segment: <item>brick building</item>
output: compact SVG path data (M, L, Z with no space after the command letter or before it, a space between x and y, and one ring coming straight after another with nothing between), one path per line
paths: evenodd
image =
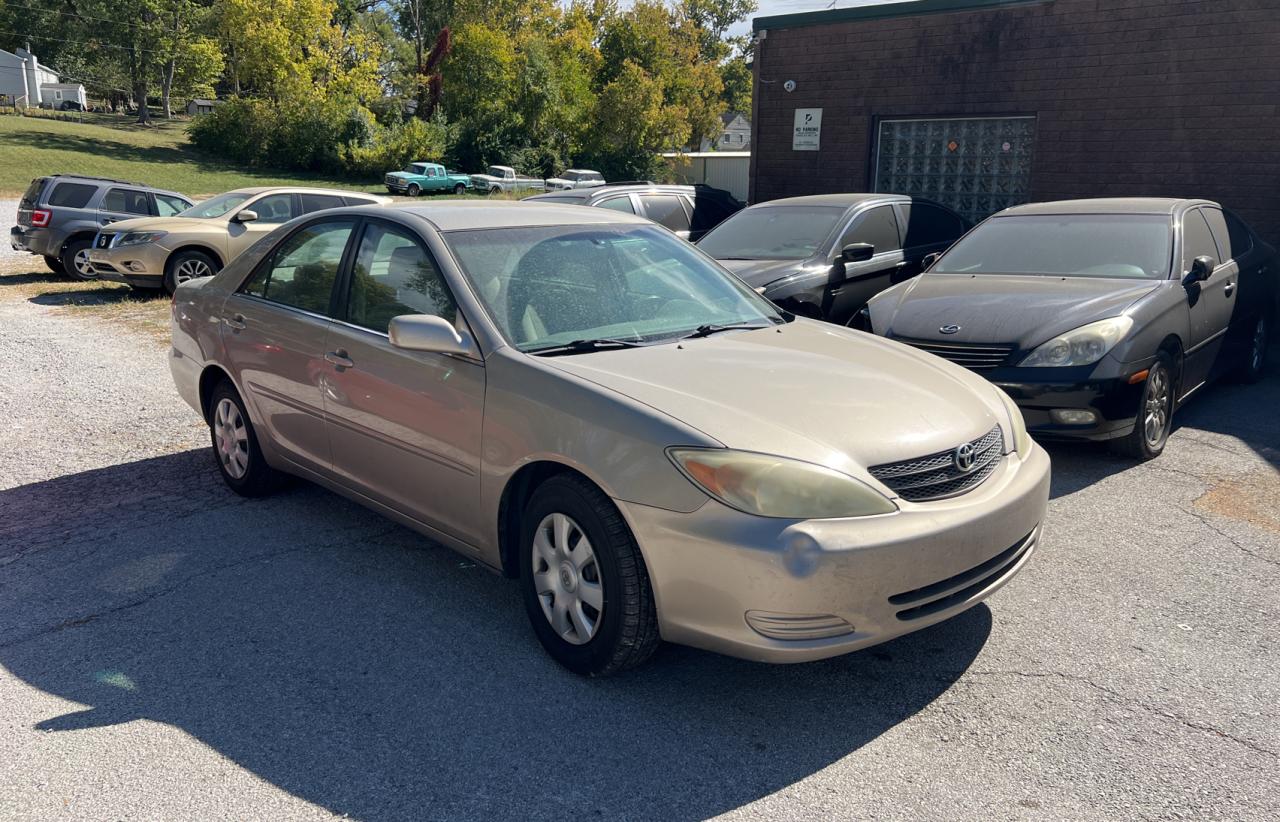
M757 18L751 178L752 202L810 193L871 190L909 192L941 201L976 219L1018 202L1117 195L1208 197L1237 210L1275 245L1280 238L1280 0L918 0L906 2Z

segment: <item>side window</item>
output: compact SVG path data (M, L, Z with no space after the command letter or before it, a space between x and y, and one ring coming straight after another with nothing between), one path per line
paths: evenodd
M75 208L84 208L97 190L97 186L62 182L56 185L48 196L47 205L52 206Z
M706 232L717 225L729 216L729 211L726 207L709 197L694 197L692 208L691 230L695 232Z
M873 245L876 254L898 250L900 246L897 223L892 206L878 206L858 217L842 239L839 247L852 243L868 243Z
M349 196L341 198L347 206L357 206L374 205L378 204L378 201L360 197L354 197Z
M286 193L267 195L251 204L247 208L258 214L258 224L279 224L291 220L295 215L293 209L293 195Z
M408 314L434 314L452 321L456 320L456 305L443 277L430 256L418 242L403 229L378 223L370 223L364 231L353 271L348 302L347 321L378 332L387 332L391 318Z
M154 196L159 216L172 216L190 208L190 204L183 200L174 196L156 193Z
M347 242L354 225L349 219L313 223L297 231L284 241L241 288L242 292L276 303L320 314L328 314L332 290Z
M641 201L645 211L645 216L673 231L688 231L690 227L690 221L681 197L674 195L641 195Z
M302 193L301 200L302 213L306 214L326 209L342 207L343 201L341 197L337 196Z
M149 200L146 193L134 190L116 188L112 188L105 195L100 206L101 211L145 215L151 215L151 210Z
M1207 207L1199 210L1208 223L1218 250L1216 257L1220 262L1228 262L1239 256L1234 249L1229 234L1228 228L1222 210Z
M630 197L624 194L623 196L607 199L600 202L597 207L623 212L631 214L636 214Z
M1248 228L1234 213L1227 211L1224 214L1230 244L1234 259L1239 259L1253 249L1253 239L1252 234Z
M1183 219L1183 249L1182 274L1190 271L1194 258L1201 256L1208 256L1221 262L1218 258L1218 251L1208 225L1199 208L1186 213Z
M906 215L905 248L946 244L950 244L965 232L964 222L956 215L931 205L916 203L906 205L903 209Z

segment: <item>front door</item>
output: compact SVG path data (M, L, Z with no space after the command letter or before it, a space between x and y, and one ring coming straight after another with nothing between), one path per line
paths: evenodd
M666 227L684 239L689 239L691 223L683 198L676 194L644 194L638 195L645 217Z
M893 284L905 266L896 217L892 205L883 205L867 210L856 217L832 251L832 256L838 258L844 245L866 243L874 246L874 256L867 261L844 264L844 278L836 280L829 288L823 307L823 317L832 323L846 324L867 302L871 297Z
M461 357L394 348L386 335L392 317L411 314L433 314L461 324L455 302L431 255L409 229L387 222L372 219L366 223L350 273L340 320L332 325L327 348L330 358L324 381L334 468L339 478L359 492L406 515L473 545L481 540L476 512L479 492L480 447L486 372L482 363Z
M229 362L245 397L282 456L306 468L323 473L330 467L330 448L324 417L322 382L330 370L324 358L335 282L356 221L351 218L335 218L308 223L285 240L224 303L222 337Z
M1238 267L1233 260L1217 263L1209 279L1186 287L1189 315L1189 337L1181 389L1183 395L1193 390L1206 380L1224 342L1235 304ZM1200 208L1186 213L1183 219L1183 246L1181 274L1185 275L1191 269L1192 261L1198 256L1208 256L1216 262L1221 258L1208 224Z
M279 192L264 195L245 204L236 212L251 211L256 215L256 219L246 222L240 222L233 216L228 226L228 242L226 262L228 263L266 234L300 214L299 206L296 194Z

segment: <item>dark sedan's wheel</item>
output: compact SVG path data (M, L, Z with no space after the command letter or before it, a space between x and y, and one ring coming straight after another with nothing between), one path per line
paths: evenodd
M465 194L467 188L465 184L461 183L457 183L453 188L453 193L458 196Z
M218 262L209 255L201 251L191 249L174 253L166 263L163 287L168 294L172 295L179 285L190 280L213 276L221 269Z
M660 643L655 606L644 561L629 528L610 499L596 487L580 477L561 475L544 482L535 492L523 515L520 537L521 585L528 615L537 638L552 657L573 672L591 676L605 676L639 665L652 655Z
M407 189L407 194L411 197L418 197L421 191L420 187L416 184L410 184Z
M1174 401L1174 367L1172 358L1162 350L1150 368L1143 388L1134 430L1124 438L1113 441L1115 450L1121 454L1139 460L1147 460L1157 457L1163 450L1171 430Z
M61 261L57 256L43 255L43 259L47 267L54 273L62 275L66 273Z
M264 496L276 490L282 483L284 477L265 462L254 429L241 399L231 383L225 380L214 389L210 402L209 422L214 453L220 473L228 487L240 495L250 497Z
M64 273L75 279L84 280L92 280L97 279L98 275L89 260L89 252L92 240L88 239L78 239L70 242L63 248L60 260Z
M1268 350L1270 345L1271 319L1265 314L1261 314L1254 323L1246 350L1246 354L1238 370L1239 378L1245 383L1257 383L1262 377L1266 369Z

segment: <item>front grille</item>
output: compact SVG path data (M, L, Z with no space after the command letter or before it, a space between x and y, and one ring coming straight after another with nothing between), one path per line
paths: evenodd
M1035 547L1037 533L1033 531L1005 550L988 560L963 572L923 587L889 596L888 601L893 606L909 606L895 612L900 621L910 621L927 617L955 606L969 599L995 582Z
M96 235L93 246L96 248L101 249L105 249L110 247L111 243L115 236L115 232L101 232Z
M388 174L385 178L386 185L394 187L400 187L402 184L399 178L389 175Z
M904 499L917 502L941 499L965 493L985 481L999 465L1004 454L1002 428L998 425L984 436L956 448L915 459L872 467L868 472ZM972 447L972 465L966 472L956 465L957 451L966 444Z
M1014 349L1014 345L998 344L986 344L948 343L898 338L893 339L975 371L990 370L1005 364Z

